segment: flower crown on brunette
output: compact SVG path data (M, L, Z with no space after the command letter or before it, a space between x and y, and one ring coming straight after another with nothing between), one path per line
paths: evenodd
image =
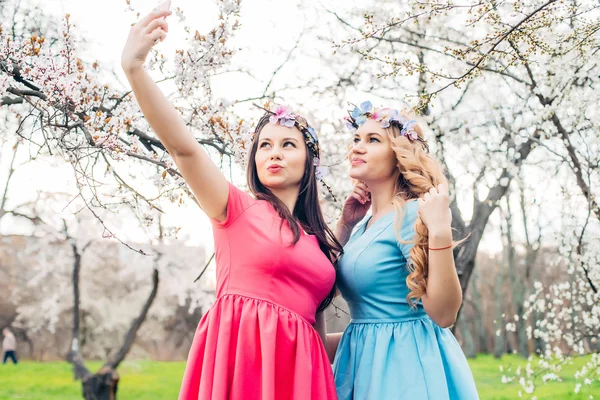
M335 201L336 199L329 185L325 183L324 178L328 175L329 171L328 167L321 164L319 140L315 130L310 126L305 118L297 114L294 114L289 106L281 105L273 105L267 103L263 106L254 104L257 108L261 109L270 115L269 122L273 124L278 124L285 127L292 128L296 127L303 135L307 146L313 155L313 164L315 167L315 178L321 182L328 191ZM250 132L253 141L256 136L256 132Z
M374 108L370 101L365 101L351 111L348 111L349 116L343 117L346 123L346 127L353 133L363 124L369 119L381 122L381 128L395 127L399 129L400 135L405 137L412 142L419 142L425 151L429 152L429 148L426 140L419 136L414 127L419 123L415 120L408 120L404 115L400 115L397 109L385 108Z

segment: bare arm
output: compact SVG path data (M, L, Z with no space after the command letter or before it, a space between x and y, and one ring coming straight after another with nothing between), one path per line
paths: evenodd
M326 324L325 316L324 312L317 312L316 317L316 322L314 326L315 329L318 333L324 345L326 346L327 341Z
M143 64L150 49L157 40L164 40L168 27L163 17L170 15L168 10L155 10L132 27L131 31L122 55L122 66L140 107L148 122L173 159L198 201L200 205L207 215L218 220L224 220L226 216L226 208L228 196L228 183L224 176L186 126L180 116L145 70Z
M342 332L338 333L327 334L325 315L324 312L319 312L316 317L316 321L315 328L319 334L322 340L328 356L330 363L333 363L335 356L340 340L342 336Z
M342 246L346 244L348 241L351 235L352 229L353 231L353 226L348 226L343 223L340 218L337 223L335 227L334 233L337 239Z
M419 215L429 230L428 272L426 292L422 299L424 309L434 322L441 327L448 327L454 324L462 301L462 291L455 265L452 249L451 212L449 208L449 200L447 184L440 184L437 188L433 188L419 200Z
M331 364L332 363L333 363L337 349L339 345L339 343L343 334L342 332L337 332L339 333L335 333L327 334L326 345L325 344L327 354Z
M356 224L363 218L364 218L371 205L370 194L367 185L363 182L357 182L352 191L345 200L341 215L336 225L334 233L338 241L343 245L347 243Z
M458 312L462 302L462 290L455 266L452 248L442 250L429 250L429 272L427 282L426 294L423 296L422 301L424 308L427 313L437 325L444 328L449 327L455 323ZM430 249L447 247L452 241L451 229L446 232L430 232L429 237L429 245Z

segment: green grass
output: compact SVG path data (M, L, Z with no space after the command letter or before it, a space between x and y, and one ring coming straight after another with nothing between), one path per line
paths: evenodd
M500 400L511 400L518 399L518 393L520 386L517 380L505 384L501 383L502 372L498 368L504 366L505 375L508 368L512 369L513 374L517 367L526 365L526 361L518 356L506 356L500 361L489 355L479 355L478 357L469 361L481 399ZM589 386L583 385L579 393L574 394L575 382L573 375L577 369L587 362L588 357L575 359L571 365L565 365L560 376L563 381L544 384L539 380L536 384L535 396L539 400L588 399L592 394L596 399L600 399L600 383L596 382ZM528 398L523 391L523 398Z
M13 399L42 400L78 400L82 399L80 382L73 382L72 366L65 362L48 362L42 363L24 361L15 366L11 364L0 365L0 400ZM120 377L117 399L121 400L156 399L176 399L185 367L185 362L163 362L141 361L139 362L126 362L121 365L118 370ZM100 368L101 362L91 362L86 364L91 371L95 371Z
M0 400L12 399L45 400L81 400L80 383L72 380L72 366L64 362L53 362L41 363L24 361L15 367L11 364L0 365ZM183 362L163 362L141 361L139 362L126 362L118 369L121 377L118 393L118 400L149 399L155 400L176 399L185 365ZM481 355L469 361L477 384L481 399L506 400L518 399L519 384L515 382L503 385L500 381L502 374L499 370L500 365L516 367L525 363L520 357L506 356L501 362L488 355ZM588 399L590 395L600 399L600 383L589 386L584 386L579 394L574 394L574 380L571 372L585 361L577 359L573 365L566 366L562 374L563 382L553 382L546 385L540 385L536 392L537 399L557 400L561 399ZM101 363L89 363L88 367L92 370L99 368Z

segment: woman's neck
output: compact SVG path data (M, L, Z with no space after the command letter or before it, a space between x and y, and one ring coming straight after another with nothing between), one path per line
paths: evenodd
M395 193L395 179L390 179L383 181L366 182L367 185L371 194L371 205L372 215L376 218L393 210L393 200Z
M295 205L298 199L299 193L299 187L291 187L287 188L280 188L270 189L273 194L287 207L291 215L295 214L294 213Z

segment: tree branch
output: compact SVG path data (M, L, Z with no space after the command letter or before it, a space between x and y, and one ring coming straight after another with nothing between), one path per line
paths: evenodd
M0 205L0 216L6 213L5 209L6 203L8 196L8 189L13 175L15 171L14 165L18 150L19 142L17 141L13 148L13 153L10 164L9 169L8 175L6 181Z
M20 97L24 97L28 96L32 97L36 97L43 100L47 100L47 99L46 95L42 92L38 90L16 89L18 88L10 87L7 90L7 92Z
M571 142L569 134L564 127L556 114L554 113L551 118L552 123L556 128L561 137L566 148L572 163L572 171L575 175L577 183L588 202L591 209L600 221L600 208L596 199L590 188L583 178L582 165L577 155L576 150Z
M0 106L4 106L4 105L8 106L16 104L21 104L25 101L21 98L15 98L7 96L0 98Z

